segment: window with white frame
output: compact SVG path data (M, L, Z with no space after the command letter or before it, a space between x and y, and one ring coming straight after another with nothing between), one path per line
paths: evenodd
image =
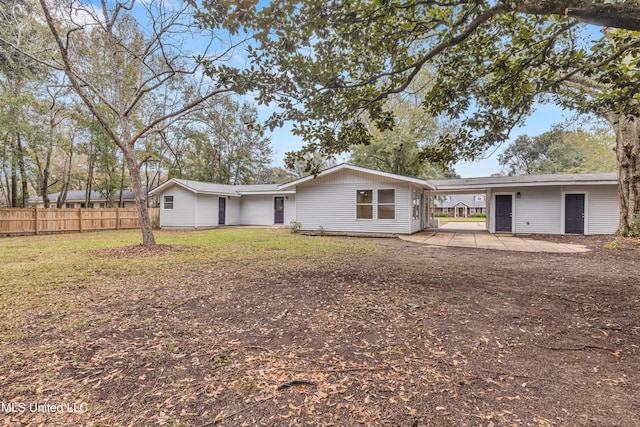
M377 209L378 215L378 219L395 219L395 189L379 189L378 192Z
M173 209L174 207L174 196L164 196L164 209L166 210Z
M356 190L356 219L373 219L373 190Z

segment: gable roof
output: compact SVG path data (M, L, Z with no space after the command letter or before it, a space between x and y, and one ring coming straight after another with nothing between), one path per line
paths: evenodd
M347 170L359 172L382 177L403 182L412 183L428 189L434 188L425 180L389 173L352 165L347 163L343 163L338 165L328 168L315 175L307 176L279 186L283 189L288 188L293 188L298 185L311 181L318 178L336 173L340 171Z
M221 195L238 197L244 194L261 194L284 193L277 184L238 185L222 184L172 178L149 192L149 196L159 194L173 185L176 185L195 194L202 194Z

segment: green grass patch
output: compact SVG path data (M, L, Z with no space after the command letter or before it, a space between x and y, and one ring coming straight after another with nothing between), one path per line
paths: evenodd
M118 292L126 292L130 282L165 283L180 280L185 283L191 280L186 273L194 271L214 271L224 269L241 272L246 268L267 274L312 258L317 265L329 265L347 254L366 254L380 251L379 247L364 240L335 237L316 237L293 234L287 229L228 228L204 231L159 231L155 233L158 244L184 246L186 250L163 253L151 256L139 256L110 257L99 250L110 248L125 248L140 244L141 238L139 231L135 230L3 238L0 242L0 255L2 259L0 293L0 340L24 335L24 330L17 327L31 317L44 318L46 322L58 328L70 329L83 325L69 313L89 312L92 308L79 296L78 290L100 293L107 292L117 298Z
M453 217L441 217L436 219L440 220L439 221L440 225L441 225L452 222L486 222L486 218L482 217L470 217L466 218L460 217L457 218Z

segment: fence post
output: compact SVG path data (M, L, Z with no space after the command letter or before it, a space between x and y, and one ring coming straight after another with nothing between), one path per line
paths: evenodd
M116 208L116 230L119 230L120 228L120 216L119 214L120 208Z
M82 233L83 231L83 209L81 208L79 208L79 232Z
M39 234L39 230L38 213L38 208L36 208L34 209L35 221L35 235L37 235Z

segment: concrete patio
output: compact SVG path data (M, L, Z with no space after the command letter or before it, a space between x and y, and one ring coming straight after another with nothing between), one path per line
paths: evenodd
M511 234L490 234L485 229L484 223L470 222L472 223L449 223L438 229L426 230L412 235L400 236L403 240L425 245L487 249L510 251L533 252L564 253L577 253L590 251L585 246L574 244L565 244L532 239Z

